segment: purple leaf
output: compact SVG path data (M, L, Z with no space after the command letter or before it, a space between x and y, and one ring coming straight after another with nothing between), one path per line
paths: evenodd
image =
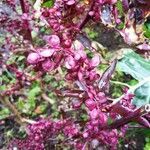
M48 57L52 56L55 50L53 49L46 49L42 50L39 54L43 57Z
M99 55L95 55L92 59L91 62L91 66L94 67L98 66L100 62L100 58Z
M107 6L109 5L105 6L101 13L101 19L104 24L110 24L111 22L111 11L109 7Z
M98 84L100 90L102 90L106 89L107 84L108 84L111 77L114 71L116 66L117 60L115 59L112 63L106 70L102 75Z
M150 50L150 45L145 43L139 45L136 47L140 50Z
M69 5L73 5L75 2L75 0L70 0L65 4Z
M143 117L139 117L137 120L139 124L140 124L145 127L150 128L150 123L147 119Z
M129 8L129 1L127 0L123 0L122 2L124 10L127 11Z
M89 48L90 50L91 46L91 41L90 40L86 35L82 34L78 34L76 38L79 42L80 41L85 48Z

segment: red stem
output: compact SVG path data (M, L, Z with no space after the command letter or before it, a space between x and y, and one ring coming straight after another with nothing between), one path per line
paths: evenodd
M24 37L26 39L32 42L32 37L31 32L29 28L29 23L27 19L25 22L27 24L28 28L27 29L23 29L26 31ZM22 8L22 13L28 13L27 8L26 10L26 6L24 0L20 0L21 10Z
M23 13L27 13L27 9L26 11L24 0L20 0L20 2L21 8Z
M142 118L143 112L143 107L140 108L134 111L128 108L121 106L118 102L117 104L113 106L111 111L119 114L123 117L122 118L115 121L111 124L109 125L105 125L102 127L100 128L103 129L113 129L118 128L132 121L136 121L137 122L143 126L147 128L150 128L150 124L148 120L143 117Z
M124 117L131 115L137 112L135 111L134 111L126 107L122 106L118 103L117 104L113 106L111 111L114 112L118 113L119 114ZM143 117L140 115L140 116L136 118L132 118L131 122L132 121L133 121L137 122L142 125L146 127L150 127L150 123ZM140 109L142 110L142 106Z
M113 129L118 128L132 121L133 120L134 120L141 116L141 108L138 109L132 113L131 113L125 117L121 117L123 118L117 120L111 124L104 127L102 128L105 129Z

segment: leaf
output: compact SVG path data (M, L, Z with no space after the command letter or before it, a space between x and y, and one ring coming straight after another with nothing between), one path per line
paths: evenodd
M17 60L17 61L21 61L25 59L27 57L23 56L19 56Z
M0 87L0 91L3 91L7 89L5 85L1 85Z
M146 79L150 77L150 61L146 60L139 55L137 54L133 51L128 49L128 51L124 56L118 63L117 66L119 69L120 70L126 73L126 74L130 74L131 76L141 82ZM133 99L133 104L134 104L138 107L142 106L146 104L150 104L150 83L149 81L143 84L134 91L135 97Z
M117 62L116 58L112 63L106 70L102 75L102 76L98 84L100 90L103 89L103 90L106 89L106 85L107 86L110 79L115 69Z
M48 7L49 8L53 6L54 2L53 0L49 0L45 2L42 4L42 7Z
M124 13L122 3L120 0L118 0L116 4L116 6L118 10L120 16L122 16Z
M19 98L17 104L17 108L22 111L23 111L25 103L24 100Z
M9 116L10 114L10 112L8 108L2 108L4 109L0 110L0 120L5 118Z
M15 63L18 56L17 55L13 55L7 60L6 64L9 65Z
M129 1L127 0L122 0L122 9L123 11L124 9L123 14L125 10L126 12L129 8Z
M150 104L150 82L147 83L143 85L137 89L135 90L134 94L136 95L133 100L133 104L139 107L144 106L142 105Z
M89 64L93 67L94 67L98 66L100 62L100 58L98 54L97 56L96 53L93 58L91 60L91 64Z
M91 49L91 42L89 38L84 34L80 33L82 34L78 34L76 38L79 42L81 42L84 47L90 49Z
M150 38L150 22L146 22L143 27L144 32L144 36L148 38Z
M150 50L150 45L145 43L141 44L137 46L136 47L140 50Z
M35 99L36 101L36 97L41 91L41 89L38 85L38 84L30 90L28 94L28 103L29 107L33 110L35 107L36 102Z
M109 6L107 5L105 5L102 10L101 13L101 19L104 24L111 24L112 20L111 19L111 11Z
M36 97L35 96L42 90L39 89L41 88L37 86L35 87L31 90L30 90L28 95L28 99L32 99Z
M142 80L147 77L150 76L150 61L146 60L139 55L134 52L133 50L129 49L125 49L123 50L127 52L128 53L125 53L123 57L119 62L118 60L117 66L119 70L125 72L127 74L129 74L134 78L138 80Z

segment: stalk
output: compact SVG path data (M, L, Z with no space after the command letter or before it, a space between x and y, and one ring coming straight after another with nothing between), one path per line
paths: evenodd
M22 29L26 31L25 36L24 34L24 38L32 42L32 38L31 31L29 27L29 23L27 19L25 22L26 23L28 28L26 29ZM22 13L28 13L27 9L26 8L25 1L24 0L20 0L21 10L22 8Z

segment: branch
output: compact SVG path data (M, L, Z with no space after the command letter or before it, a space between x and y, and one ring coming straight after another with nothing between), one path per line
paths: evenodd
M125 86L129 88L131 88L131 86L125 83L117 81L110 80L111 83L120 85Z
M20 113L13 104L9 101L8 97L4 97L0 96L0 100L2 103L4 105L9 108L11 112L15 115L15 119L18 124L22 126L24 125L23 120L22 122L22 118L20 114Z
M51 104L54 104L54 100L53 100L44 93L43 92L42 97L43 99Z
M36 122L36 121L24 118L23 117L22 121L27 123L30 124L35 124Z
M27 10L26 9L24 0L20 0L20 2L21 8L23 13L27 13Z
M26 29L22 29L27 32L25 34L24 37L24 38L32 42L32 37L31 32L29 27L29 23L28 20L25 20L25 24L26 23L28 28ZM21 10L22 8L22 13L28 13L28 9L27 11L26 6L24 0L20 0Z

